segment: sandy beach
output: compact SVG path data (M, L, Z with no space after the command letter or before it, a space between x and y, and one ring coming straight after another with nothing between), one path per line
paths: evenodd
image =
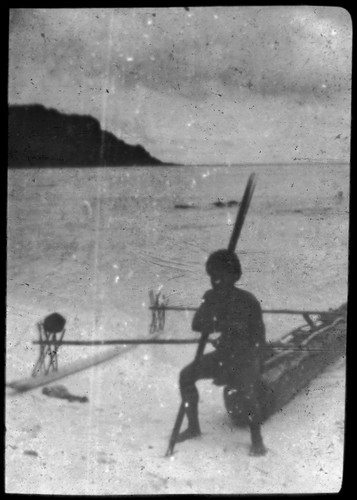
M227 245L238 206L215 207L214 201L240 200L248 177L253 170L258 174L258 183L237 250L243 266L242 288L252 291L261 301L263 308L330 309L347 302L349 177L349 165L272 165L256 167L243 166L157 167L82 169L9 170L8 179L8 266L7 285L6 380L11 381L30 376L38 355L36 323L55 310L67 319L66 340L141 338L150 334L149 290L162 290L172 305L197 306L210 283L203 267L210 252ZM73 395L88 396L88 403L73 402L47 397L40 388L21 394L6 390L6 489L7 493L56 494L176 494L307 493L338 492L343 472L345 373L344 357L327 369L279 413L267 420L262 430L269 453L261 458L248 457L249 431L234 428L224 408L222 390L207 381L199 382L202 437L178 445L172 459L164 456L179 404L178 371L194 358L195 345L143 346L117 356L108 362L65 378L52 385L64 385ZM191 331L192 312L168 312L163 338L187 338L194 335ZM268 339L275 339L303 322L299 316L264 316ZM101 352L107 348L63 346L59 353L59 368ZM175 205L189 204L190 209L175 209Z

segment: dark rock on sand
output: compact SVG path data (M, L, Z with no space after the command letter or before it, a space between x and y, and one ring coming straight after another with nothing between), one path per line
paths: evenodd
M193 209L197 207L193 204L175 204L174 207L176 209Z
M230 207L237 206L241 203L235 200L230 200L227 202L225 202L220 199L216 200L218 201L211 203L215 206L219 208L226 207Z

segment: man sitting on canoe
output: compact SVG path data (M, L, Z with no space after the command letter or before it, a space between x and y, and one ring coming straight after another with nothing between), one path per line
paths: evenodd
M204 294L202 302L193 319L192 327L194 331L211 333L220 332L220 336L214 343L215 351L205 354L197 364L191 363L180 372L180 388L181 396L184 402L188 419L188 428L178 435L177 443L201 435L198 417L198 406L199 394L195 383L201 379L212 379L216 385L228 385L237 390L243 396L244 408L251 434L251 443L250 454L258 456L267 453L261 434L261 412L258 396L263 356L262 348L265 344L265 331L260 304L253 294L238 288L234 285L240 278L242 273L240 263L236 254L227 250L218 250L209 257L206 264L206 270L211 279L212 288Z

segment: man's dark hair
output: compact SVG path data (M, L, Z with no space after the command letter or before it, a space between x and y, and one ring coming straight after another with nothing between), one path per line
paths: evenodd
M235 282L239 280L242 274L241 265L239 260L236 254L226 249L221 249L211 254L208 259L206 263L206 271L209 276L218 275L223 272L224 273L228 273L235 277Z

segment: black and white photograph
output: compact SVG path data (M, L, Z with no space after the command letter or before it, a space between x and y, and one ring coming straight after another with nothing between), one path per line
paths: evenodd
M319 494L341 492L345 471L346 347L349 271L352 26L351 13L338 5L254 5L246 6L9 8L8 81L8 127L5 379L5 492L10 494L78 496L169 495Z

